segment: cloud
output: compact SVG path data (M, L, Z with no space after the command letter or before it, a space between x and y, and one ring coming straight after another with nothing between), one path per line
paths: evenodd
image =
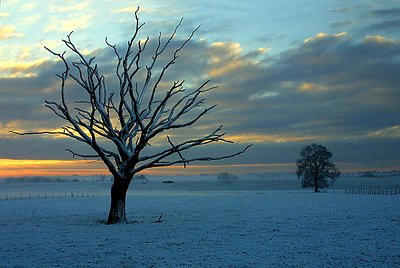
M331 23L330 26L334 28L339 28L348 27L354 24L355 22L352 20L339 20L341 21L336 21Z
M134 5L130 4L122 7L113 8L112 13L123 13L134 14L138 7L139 5L140 9L139 11L141 15L142 16L143 16L151 14L155 14L158 16L167 16L171 17L173 15L183 14L189 10L185 9L172 9L167 8L163 5L152 5L148 4L144 5L140 5L140 3L136 4L138 5ZM177 18L179 19L179 15ZM154 20L154 18L151 19Z
M78 4L67 6L57 6L55 9L56 12L62 12L60 13L66 12L75 11L73 12L80 11L87 9L88 7L91 3L91 1L87 1L85 2L81 2Z
M371 11L371 13L373 16L380 17L396 17L400 16L400 8L399 8L393 7L395 8L381 9Z
M112 10L113 13L127 13L132 14L137 10L137 6L126 6L124 7ZM141 12L145 12L146 8L140 8Z
M24 33L16 32L16 27L14 26L0 26L0 40L4 40L14 38L19 38L24 36Z
M354 155L354 161L362 161L363 155L355 156L351 151L360 144L375 146L368 152L377 154L382 161L390 161L396 158L398 151L390 147L398 143L398 126L400 93L398 89L400 66L400 44L398 40L388 38L383 35L370 35L359 41L347 33L330 34L320 33L309 38L276 56L269 55L263 48L246 52L238 42L208 42L204 39L193 39L182 53L162 84L166 86L176 79L185 79L186 91L211 77L213 85L218 85L217 89L206 94L206 106L218 103L218 107L192 128L170 135L175 139L200 135L222 124L228 132L227 138L236 141L239 149L246 143L257 143L245 159L232 161L251 163L279 163L295 160L302 146L312 142L323 142L339 152L338 159L348 161ZM59 62L45 61L34 66L35 76L0 79L2 86L0 112L2 116L2 126L26 129L54 129L63 123L40 105L44 99L58 100L58 81L53 75L63 67ZM79 151L81 147L64 139L54 139L30 137L26 140L18 138L18 148L37 157L70 157L62 150L71 146ZM104 47L92 52L89 56L95 56L100 69L106 76L106 83L110 89L118 84L110 79L115 76L115 56L110 48ZM13 152L17 138L10 139L3 133L2 139L10 143L0 151L0 158L9 155L18 156L18 151ZM143 57L143 67L152 55L151 50L156 44L153 39ZM72 101L79 96L77 87L71 82L68 93ZM167 52L179 47L182 41L179 34ZM159 70L169 58L164 55L155 69ZM212 150L216 152L227 152L216 144ZM379 145L387 149L387 156L380 152ZM122 51L126 42L117 44L118 49ZM29 70L33 67L20 68L15 70ZM368 155L363 158L372 161L372 157ZM367 153L366 147L359 152ZM35 146L29 145L35 141Z
M206 54L209 59L208 74L211 78L216 79L216 78L221 79L227 75L230 76L235 73L240 77L242 73L245 74L245 69L250 65L257 65L260 56L264 55L269 49L265 48L260 48L256 50L252 51L247 54L243 54L243 49L239 43L231 42L216 42L211 44L207 50L207 54Z
M244 144L253 143L276 143L299 142L303 142L308 141L319 140L323 138L320 136L286 136L285 133L276 134L272 135L266 134L262 134L256 133L256 134L245 132L245 133L238 135L227 135L227 139L236 143L246 143Z
M19 10L21 12L28 12L33 10L37 7L38 3L26 3L22 5Z
M400 25L400 19L398 19L398 18L400 14L400 8L395 6L394 7L390 7L385 9L380 9L372 10L369 14L379 20L379 21L369 25L367 28L370 31L379 31L396 32Z
M373 24L368 27L368 30L373 31L394 31L398 29L400 25L400 19L393 19L389 20L386 20Z
M353 41L350 35L342 34L319 34L308 39L299 47L286 51L267 65L253 65L249 64L245 65L246 72L242 74L240 83L235 79L237 74L233 71L224 76L225 81L220 95L217 99L224 110L213 119L230 122L226 126L236 132L246 131L275 134L283 133L290 129L294 137L318 137L331 140L366 134L373 129L391 126L399 115L396 105L400 97L400 93L396 89L400 81L396 74L400 69L400 65L396 59L399 52L399 43L380 36L371 36L360 42Z
M176 70L182 77L199 72L206 78L213 74L212 81L219 87L207 96L207 103L218 103L218 107L198 127L223 123L231 136L237 141L244 141L248 135L248 142L268 143L273 142L288 143L317 140L321 141L347 139L355 140L361 137L367 137L372 130L389 127L398 119L399 113L396 107L400 96L396 88L400 81L396 73L400 70L400 66L396 58L399 53L399 45L398 41L379 36L367 36L364 40L356 41L348 33L331 34L321 33L305 40L303 44L287 51L274 58L260 54L256 51L245 53L239 44L222 42L209 44L203 41L194 42L182 56ZM204 61L204 54L208 59Z
M60 70L60 65L44 59L34 62L10 62L5 65L6 69L0 71L4 74L0 79L1 88L0 93L0 121L3 127L7 127L7 131L12 130L8 127L14 126L18 129L33 130L37 128L41 128L58 126L57 120L52 117L50 112L44 108L44 100L55 100L59 98L59 82L54 74Z
M304 82L298 88L299 91L318 91L325 90L328 88L325 85L321 84L312 83Z
M341 8L331 9L330 12L332 12L342 14L346 14L351 12L353 9L349 7L339 7Z
M81 15L83 16L69 18L67 19L57 19L53 18L50 22L48 26L44 29L44 32L60 31L65 32L70 32L79 29L84 29L88 27L91 23L92 16L90 15Z
M29 26L35 23L44 17L41 15L34 15L32 16L25 17L21 20L20 25Z
M368 136L373 137L385 137L396 138L400 138L400 125L396 125L390 127L378 130L373 131L369 133L368 132Z
M314 44L318 42L329 41L330 41L333 39L340 39L348 34L347 32L343 32L335 34L329 34L322 32L320 33L319 33L315 36L310 37L306 39L305 39L303 43L312 43Z
M45 60L43 59L36 59L38 60L28 61L7 61L3 62L1 66L0 67L0 78L10 78L33 77L37 76L37 71L40 67L40 65L44 64ZM25 58L25 57L22 53L21 58L21 59ZM29 50L24 52L29 54Z
M356 42L344 34L335 35L319 34L317 36L307 39L301 47L283 53L277 61L276 66L281 68L272 67L271 70L275 77L285 77L281 80L291 80L293 84L300 85L299 89L310 89L298 93L286 91L287 97L292 96L295 100L297 95L299 106L292 102L292 109L298 109L298 115L303 114L303 119L298 120L312 122L313 118L320 117L324 118L334 126L339 127L345 127L344 133L370 128L375 124L383 123L381 118L389 115L392 120L396 120L390 114L396 110L392 98L398 99L399 93L395 90L399 80L395 74L399 70L400 66L396 60L400 47L398 42L390 42L382 37L370 37L361 42ZM276 83L276 78L270 77L269 83ZM367 115L371 118L372 122L363 120ZM323 91L310 90L323 87ZM316 126L311 128L315 131L320 128ZM315 114L309 114L313 109ZM366 107L371 108L368 112ZM303 97L308 98L307 102ZM324 132L324 128L319 131Z

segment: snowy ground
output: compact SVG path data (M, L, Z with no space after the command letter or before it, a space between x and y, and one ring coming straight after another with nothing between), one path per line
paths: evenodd
M8 200L0 199L0 267L301 267L400 267L400 195L346 195L338 183L337 189L318 194L298 188L298 182L289 187L284 178L278 178L262 184L259 179L250 179L229 183L215 182L210 178L189 182L183 178L175 178L175 184L161 184L157 179L145 184L135 184L128 198L127 213L130 220L128 224L107 226L102 222L106 219L109 200L107 196L63 198L43 198ZM29 189L36 193L44 190L56 193L78 191L107 192L109 183L91 182L73 183L15 184L1 184L0 196L21 191L26 194ZM163 213L162 223L153 223ZM398 176L390 186L399 182Z

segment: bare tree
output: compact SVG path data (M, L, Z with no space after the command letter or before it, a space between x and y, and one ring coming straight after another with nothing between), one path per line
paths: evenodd
M138 34L144 24L139 21L138 8L135 13L135 27L134 32L122 54L116 45L110 44L106 37L105 42L115 55L116 61L115 73L118 84L117 90L111 90L106 86L105 76L100 73L94 58L87 58L75 45L71 38L72 31L63 42L77 60L67 59L65 53L57 53L46 47L48 51L61 60L64 66L64 71L57 75L61 82L61 102L45 101L45 106L68 123L58 131L49 131L16 133L22 135L41 134L62 135L88 145L94 150L93 154L81 153L67 149L75 157L101 159L113 177L113 183L111 189L111 204L108 219L109 224L126 221L125 204L127 191L134 175L146 169L181 164L185 167L192 162L218 160L234 157L246 151L251 145L234 154L211 157L184 157L184 152L192 148L218 142L233 143L224 138L225 134L220 126L205 136L177 142L173 142L170 136L166 135L166 147L154 153L145 150L149 145L151 140L166 132L191 126L216 106L201 108L204 103L204 93L215 88L208 85L208 80L192 89L184 89L184 80L173 81L167 89L160 86L166 80L166 73L175 63L183 49L191 39L200 26L176 47L171 49L171 44L182 22L182 18L169 37L159 36L149 64L142 66L142 60L150 39L138 40ZM71 79L81 88L85 96L85 100L75 100L73 106L66 98L67 85ZM168 49L173 52L165 60ZM160 60L162 54L164 59Z
M313 187L315 192L318 192L322 188L328 187L329 183L327 179L331 179L332 182L338 178L341 173L331 161L332 153L324 146L315 144L311 144L303 148L300 153L300 157L297 161L297 171L296 173L299 179L301 179L303 188L308 187Z

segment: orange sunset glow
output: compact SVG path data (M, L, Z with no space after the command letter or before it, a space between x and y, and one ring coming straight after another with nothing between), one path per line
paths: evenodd
M0 159L0 178L34 176L85 176L108 175L108 171L100 161L70 160L24 160ZM156 168L142 172L144 174L159 176L184 175L213 174L226 171L238 173L252 173L275 172L285 171L289 168L295 169L293 164L253 164L247 165L233 164L231 165L190 165L185 168L181 166L173 166L160 168Z
M24 160L4 159L0 159L0 177L12 177L35 176L55 176L84 175L84 176L91 175L105 174L107 171L106 169L102 168L96 163L89 164L85 161L81 160Z

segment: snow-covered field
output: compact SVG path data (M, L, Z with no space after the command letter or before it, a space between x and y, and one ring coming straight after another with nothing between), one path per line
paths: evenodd
M352 195L344 193L343 187L356 186L393 187L400 184L400 177L377 181L382 178L367 179L351 178L337 182L335 190L316 194L309 190L299 189L299 182L291 177L245 178L230 183L215 181L214 176L191 179L180 177L170 179L176 182L172 184L161 184L162 179L152 179L146 184L134 184L127 201L127 212L130 222L122 225L104 225L108 210L109 197L101 194L93 197L57 197L56 193L107 193L110 182L0 183L0 267L308 267L400 267L400 195ZM53 198L41 198L6 200L2 196L16 194L25 196L31 191L33 195L39 193L55 194ZM162 223L154 223L162 213Z

